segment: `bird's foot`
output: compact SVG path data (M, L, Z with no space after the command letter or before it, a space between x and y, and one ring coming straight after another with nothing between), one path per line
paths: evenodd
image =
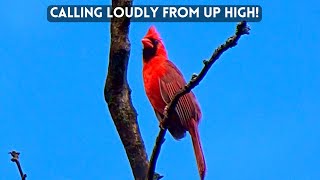
M165 121L163 120L161 120L159 124L159 127L164 130L165 129L166 129Z

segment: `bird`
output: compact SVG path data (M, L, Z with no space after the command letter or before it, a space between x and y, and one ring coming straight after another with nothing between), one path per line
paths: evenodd
M163 118L166 105L174 98L175 94L181 90L186 84L186 82L180 70L169 60L167 51L163 41L155 26L151 26L148 30L146 34L142 39L143 52L143 71L142 69L144 88L147 96L154 110L156 116L160 123L161 124ZM168 115L168 119L166 123L168 130L175 140L179 140L185 137L188 131L191 137L195 155L200 179L203 180L206 172L206 165L203 151L202 149L198 127L202 114L197 99L192 91L180 98L175 108L175 110Z

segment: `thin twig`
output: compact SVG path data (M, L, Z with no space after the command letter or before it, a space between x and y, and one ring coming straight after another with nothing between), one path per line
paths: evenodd
M16 163L17 166L21 177L21 180L26 180L27 175L23 173L22 168L19 161L19 157L20 153L15 151L12 151L8 153L12 156L11 161Z
M237 26L236 31L234 35L227 39L227 41L216 49L209 60L203 60L204 66L199 75L194 74L188 84L187 84L177 93L176 94L172 100L166 107L164 111L164 118L161 123L163 126L161 127L158 135L156 141L150 160L148 172L148 180L153 180L154 173L156 165L156 162L160 152L161 148L162 145L165 139L164 138L167 130L166 123L168 119L168 115L171 114L175 107L179 99L179 98L188 93L196 86L200 83L200 81L204 78L208 71L211 67L222 54L227 50L237 45L237 43L241 36L249 33L250 28L247 25L246 21L241 21Z

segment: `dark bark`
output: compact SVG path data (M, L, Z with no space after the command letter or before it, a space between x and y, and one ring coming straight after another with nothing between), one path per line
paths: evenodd
M22 180L26 180L27 175L23 173L23 171L20 163L19 158L20 153L15 151L12 151L8 153L12 156L11 161L16 163L21 179Z
M108 71L104 93L106 101L114 123L118 132L130 163L133 174L136 180L143 180L145 179L148 167L148 160L143 140L141 136L137 120L137 114L135 109L132 104L131 97L131 90L127 81L127 70L130 53L129 29L130 19L125 17L123 18L113 18L111 21L111 39ZM132 0L113 0L112 3L113 7L120 6L132 6Z

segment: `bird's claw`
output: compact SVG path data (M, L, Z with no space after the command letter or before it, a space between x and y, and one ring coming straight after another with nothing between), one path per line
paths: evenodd
M162 119L159 124L159 127L164 130L165 128L165 123Z

